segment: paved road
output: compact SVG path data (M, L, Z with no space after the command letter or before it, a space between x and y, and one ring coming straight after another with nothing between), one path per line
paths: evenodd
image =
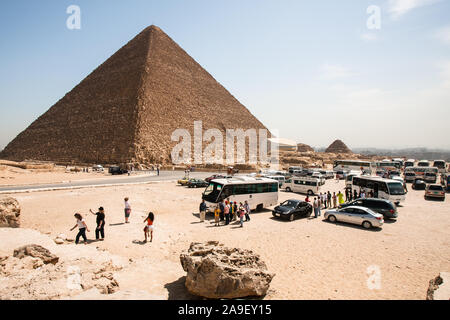
M143 184L158 181L170 181L177 180L184 177L184 172L176 171L161 171L158 177L155 173L139 174L128 176L113 176L106 178L87 180L74 181L65 183L54 183L44 184L24 185L8 186L0 187L0 193L12 193L36 191L55 190L78 188L83 188L99 186L125 185L130 184ZM191 172L189 177L202 179L212 175L212 173L206 172Z

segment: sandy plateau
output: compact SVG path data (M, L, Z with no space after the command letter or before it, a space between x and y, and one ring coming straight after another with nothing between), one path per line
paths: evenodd
M16 298L143 299L172 299L191 298L184 286L184 274L179 259L180 253L188 248L191 242L217 240L229 247L239 247L252 250L259 254L266 263L269 271L276 273L266 299L425 299L429 280L450 269L450 207L448 198L445 202L423 200L423 191L410 190L404 203L400 208L398 221L386 221L382 229L366 230L357 226L339 223L335 224L324 221L323 216L317 219L309 218L287 222L274 219L270 210L251 214L252 220L240 228L238 224L215 227L211 219L204 223L199 223L198 210L202 190L176 186L174 182L160 182L143 185L13 194L22 207L20 229L0 228L0 256L11 255L14 249L22 245L33 243L42 245L61 258L63 265L56 271L47 265L30 273L47 272L60 280L46 283L48 287L65 286L71 266L79 266L81 271L107 278L113 278L118 284L111 294L101 293L104 283L96 280L81 290L47 290L51 295L34 288L32 283L22 286L10 279L23 279L23 275L4 277L0 282L0 298ZM59 234L64 233L72 240L77 231L68 232L75 223L73 215L77 211L83 214L91 231L88 235L89 240L94 240L95 218L88 209L96 210L100 205L106 208L106 239L102 242L93 241L87 245L69 243L57 246L52 240ZM156 214L153 243L143 243L143 220L150 209ZM381 272L381 288L372 290L367 286L369 266L378 266ZM129 197L133 210L130 224L123 224L123 199ZM333 191L343 190L344 182L328 181L322 190ZM306 196L280 191L279 202L289 198L304 199Z

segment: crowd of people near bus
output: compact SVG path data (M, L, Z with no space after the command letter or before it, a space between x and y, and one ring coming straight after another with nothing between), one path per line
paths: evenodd
M105 237L105 218L106 216L104 207L99 207L97 212L95 212L91 209L88 209L90 213L96 216L96 222L95 235L96 241L104 241ZM72 231L78 227L78 232L75 239L75 244L79 243L82 237L84 244L88 244L89 241L87 237L86 232L90 232L89 228L86 222L86 220L81 214L77 212L74 216L76 220L76 224L69 230ZM149 212L147 216L143 222L145 225L143 230L145 239L143 242L146 243L149 237L151 243L153 239L153 231L154 229L153 225L155 217L154 212ZM127 196L124 200L124 224L130 223L129 220L131 213L131 206L129 202L129 198Z
M225 225L229 225L231 222L239 220L240 227L244 227L244 222L250 221L250 216L251 210L249 204L247 200L244 201L244 203L235 201L234 202L227 198L226 200L222 200L213 208L214 218L214 222L215 226ZM205 200L202 200L199 207L200 215L200 222L205 222L206 212L208 209Z

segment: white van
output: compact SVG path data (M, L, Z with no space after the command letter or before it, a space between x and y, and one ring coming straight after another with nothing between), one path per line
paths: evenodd
M285 190L288 192L296 192L311 195L311 196L319 193L322 185L323 185L320 180L315 178L309 177L293 177L286 180L284 186Z
M270 175L272 176L266 176L266 178L275 180L279 182L279 187L281 188L283 185L285 181L285 176L281 175L272 175L274 176Z

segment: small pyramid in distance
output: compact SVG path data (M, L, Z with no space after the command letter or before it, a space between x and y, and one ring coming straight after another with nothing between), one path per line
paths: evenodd
M325 151L327 153L353 153L347 146L344 142L338 139L339 140L335 140Z
M104 62L7 145L0 154L0 158L19 161L27 159L51 161L66 163L100 163L107 164L136 162L143 163L171 163L170 152L177 143L170 140L172 132L177 129L187 129L193 137L194 121L202 121L204 130L217 127L224 135L226 129L268 129L177 44L158 27L153 25L146 28Z

